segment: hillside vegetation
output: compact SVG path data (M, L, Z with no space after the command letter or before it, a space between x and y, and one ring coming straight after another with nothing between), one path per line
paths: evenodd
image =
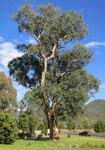
M85 117L86 115L89 119L90 118L91 121L94 122L98 120L105 120L105 100L96 100L92 102L87 105L85 112Z

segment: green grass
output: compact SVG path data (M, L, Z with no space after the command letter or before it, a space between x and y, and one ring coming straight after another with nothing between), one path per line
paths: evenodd
M0 150L105 150L105 139L83 137L81 137L73 136L69 138L65 137L67 138L62 138L58 141L44 141L43 139L43 141L21 140L17 140L14 144L10 145L2 145L1 143L0 147Z

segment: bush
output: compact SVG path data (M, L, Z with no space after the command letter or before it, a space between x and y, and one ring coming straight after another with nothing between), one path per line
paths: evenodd
M9 114L4 113L0 113L0 143L3 144L1 143L6 144L11 144L15 142L15 140L17 133L18 129L17 131L17 124L15 119Z
M105 132L105 122L103 121L97 121L94 125L93 127L95 132L101 132L99 133L104 132Z

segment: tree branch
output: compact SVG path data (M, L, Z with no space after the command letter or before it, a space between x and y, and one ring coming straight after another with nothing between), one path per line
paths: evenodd
M31 35L33 38L34 36L34 38L40 46L41 43L39 39L36 35L31 32L27 31L29 30L23 29L22 31L27 33Z
M63 40L67 39L67 35L63 36L65 37L59 39L59 40Z
M25 29L22 30L22 31L27 33L31 35L37 42L40 46L41 45L40 36L40 34L38 37L34 34ZM43 58L44 59L45 59L45 55L44 52L43 54L41 50L40 53Z
M57 44L56 43L51 51L52 51L52 52L50 56L48 58L47 56L47 61L54 57L56 48L57 48Z
M57 46L57 45L56 43L51 51L52 51L52 53L48 58L47 56L47 60L49 60L54 57ZM67 39L67 35L65 36L64 37L59 39L59 40L63 40Z

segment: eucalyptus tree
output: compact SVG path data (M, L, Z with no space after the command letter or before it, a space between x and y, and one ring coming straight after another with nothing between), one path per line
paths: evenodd
M34 101L43 111L46 116L48 122L48 126L50 129L50 138L53 139L53 126L57 125L57 121L58 117L63 115L65 113L74 116L80 111L84 103L89 97L92 94L98 89L98 83L97 79L85 71L85 67L90 61L92 57L92 53L83 46L78 44L74 46L74 47L67 51L66 52L65 47L69 42L69 44L75 41L78 41L82 39L86 36L88 32L86 24L82 16L78 13L74 11L63 12L49 3L47 6L39 6L36 11L31 5L27 4L19 9L19 11L14 15L14 19L18 25L19 32L24 32L31 36L36 40L35 44L26 44L18 45L17 48L24 51L24 55L20 57L16 58L9 62L8 66L10 71L10 75L14 77L16 81L26 87L27 87L33 90L27 94L28 99Z

